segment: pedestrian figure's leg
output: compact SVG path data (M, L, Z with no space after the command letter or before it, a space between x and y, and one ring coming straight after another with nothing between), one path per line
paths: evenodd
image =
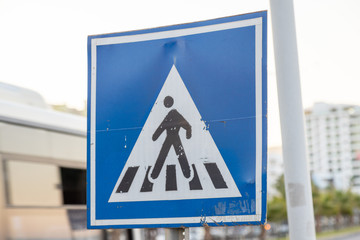
M170 149L171 145L170 141L166 138L161 149L157 159L155 165L151 174L151 178L154 179L156 179L159 175L164 164L166 158Z
M173 143L174 148L180 164L183 174L186 178L189 178L191 175L190 170L191 172L190 168L185 152L181 142L180 137L178 140Z

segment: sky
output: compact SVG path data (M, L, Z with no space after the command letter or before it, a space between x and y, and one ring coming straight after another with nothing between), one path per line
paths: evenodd
M128 31L205 20L263 10L269 10L268 53L268 136L269 147L281 145L279 114L276 87L276 76L271 27L271 13L268 0L226 0L222 1L204 0L185 0L181 1L155 0L151 1L141 0L98 0L0 0L0 81L35 90L41 94L49 104L66 104L71 107L82 108L87 97L87 35ZM360 104L360 0L294 0L303 104L307 109L317 102L323 102L339 104Z

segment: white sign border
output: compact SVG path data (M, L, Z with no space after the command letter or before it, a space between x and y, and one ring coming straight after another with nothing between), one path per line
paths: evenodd
M184 29L169 30L157 32L133 35L103 38L97 38L91 39L91 97L90 134L90 197L90 226L121 225L135 225L160 224L173 224L210 222L246 222L261 221L262 197L262 102L262 39L262 17L252 19L240 20L231 22ZM255 185L256 191L256 214L252 215L219 216L195 217L167 218L122 219L113 219L97 220L95 208L96 195L95 180L96 173L95 168L96 124L96 80L97 46L135 42L147 41L185 36L206 33L245 27L255 26L255 71L256 125L256 181Z

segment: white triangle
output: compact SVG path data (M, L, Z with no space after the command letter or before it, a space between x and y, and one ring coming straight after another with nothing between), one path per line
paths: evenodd
M237 197L242 197L211 135L202 119L200 114L180 76L175 66L173 66L162 88L150 113L123 169L110 197L109 202L143 201L193 199ZM160 151L167 136L166 129L154 142L152 138L154 133L165 118L172 109L176 109L191 126L191 138L187 139L185 129L181 128L179 132L179 136L189 164L191 168L191 176L186 178L183 173L173 146L171 146L159 175L156 179L148 178L152 185L151 191L141 191L147 172L148 167L151 166L149 173L151 174ZM168 165L175 165L176 175L176 190L166 190L166 174ZM208 165L216 166L226 184L226 187L216 187L212 180L207 167ZM202 188L191 189L189 183L195 176L192 165L194 165ZM173 104L170 108L164 107L164 98L170 96L174 99ZM125 191L119 190L119 186L122 182L129 185ZM128 170L128 175L128 183L123 179Z

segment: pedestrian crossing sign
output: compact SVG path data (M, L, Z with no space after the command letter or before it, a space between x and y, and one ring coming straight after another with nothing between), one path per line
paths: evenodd
M266 12L255 13L193 23L131 32L90 36L88 40L89 81L88 116L88 228L118 228L216 226L264 223L266 210L267 99L266 90Z

